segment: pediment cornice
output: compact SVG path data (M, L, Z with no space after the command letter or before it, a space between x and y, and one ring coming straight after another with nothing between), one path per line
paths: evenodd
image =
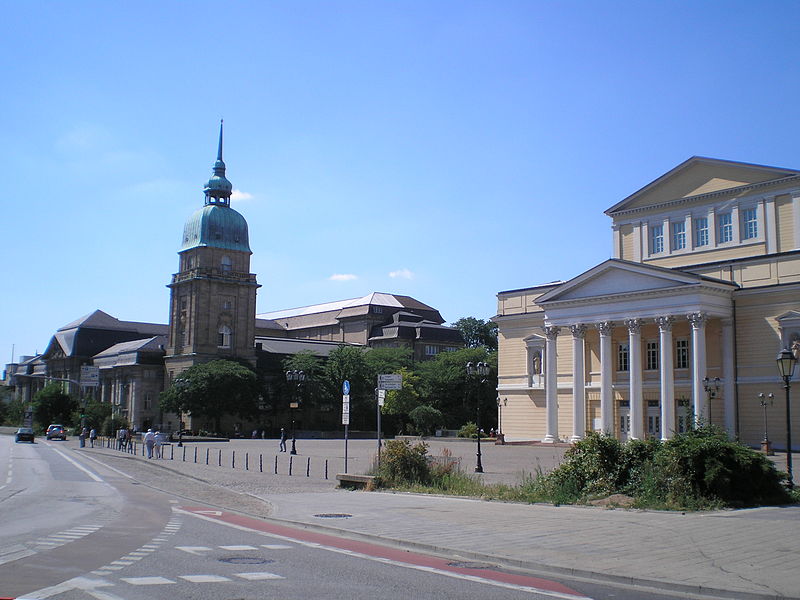
M572 298L561 300L547 301L547 310L550 310L575 306L584 306L598 304L628 302L652 298L673 298L679 296L695 295L699 294L731 299L735 288L724 288L708 285L696 284L694 285L684 285L665 288L629 291L588 297Z

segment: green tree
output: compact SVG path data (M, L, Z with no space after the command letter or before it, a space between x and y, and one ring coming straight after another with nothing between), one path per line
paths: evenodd
M258 415L260 386L254 371L247 366L238 362L227 360L216 360L209 362L195 365L178 375L168 389L161 393L160 400L161 409L165 412L178 413L184 412L196 417L212 420L217 431L221 430L221 418L226 415L236 415L244 419L252 418Z
M0 424L4 424L8 423L13 404L13 395L8 387L0 384Z
M402 377L402 388L399 390L387 390L385 403L381 414L389 415L393 417L396 432L404 432L406 423L413 422L409 415L417 408L422 405L422 399L418 389L420 384L420 377L408 368L400 368L399 373Z
M419 405L410 412L409 416L417 431L421 435L430 435L435 427L443 422L443 415L439 410L427 405Z
M342 383L347 379L350 383L351 427L355 429L373 427L375 418L374 391L375 382L371 378L365 355L367 351L363 347L347 346L343 345L332 351L329 355L324 368L323 383L325 396L333 402L337 400L341 403L342 389Z
M481 427L486 430L496 425L497 352L488 352L486 346L439 353L433 360L418 364L418 372L421 378L421 390L427 404L441 411L448 428L460 428L464 423L475 420L477 409L481 410ZM485 382L468 378L465 367L468 362L487 362L490 367L490 372Z
M95 428L100 432L106 418L110 417L112 411L112 407L110 403L105 403L92 399L86 400L86 405L82 413L80 408L73 415L73 421L77 426L81 421L81 414L85 415L87 429Z
M399 348L378 348L370 349L365 355L365 359L371 378L376 381L377 375L399 373L402 368L411 369L413 365L413 353L410 347L403 347Z
M53 382L48 384L34 395L34 420L43 428L52 423L56 423L65 425L72 425L72 414L78 407L78 402L70 396L63 392L62 384L57 382Z
M462 317L451 325L459 330L464 338L466 347L471 348L484 347L491 351L496 351L498 347L497 336L498 327L496 323L472 317Z

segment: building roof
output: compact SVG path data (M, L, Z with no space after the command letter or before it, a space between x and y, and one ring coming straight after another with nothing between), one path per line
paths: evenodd
M95 355L94 358L100 358L135 352L163 352L167 341L167 336L155 336L148 338L118 343Z
M367 309L371 306L380 306L399 309L404 309L430 311L439 315L437 310L408 296L377 292L374 292L362 297L349 299L265 313L258 314L256 318L276 320L334 312L339 313L335 318L353 316L364 314L369 311L357 309Z
M147 338L158 335L167 335L169 326L162 324L122 321L98 309L70 323L59 328L51 340L44 354L49 355L59 350L66 356L92 356L120 342Z
M260 344L263 351L273 354L277 354L292 355L302 351L311 351L316 355L326 357L334 350L342 345L351 346L357 346L357 344L347 344L340 342L285 338L265 337L257 336L255 339L257 345Z

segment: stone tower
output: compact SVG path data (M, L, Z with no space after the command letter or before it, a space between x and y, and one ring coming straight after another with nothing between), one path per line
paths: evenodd
M233 187L225 176L226 168L222 158L223 142L222 121L220 127L218 153L212 175L204 189L204 206L191 215L185 223L179 257L179 269L168 286L171 290L168 345L165 360L168 382L176 375L192 365L220 358L241 358L255 365L255 352L254 343L257 283L255 274L250 273L250 251L247 224L243 216L229 206Z

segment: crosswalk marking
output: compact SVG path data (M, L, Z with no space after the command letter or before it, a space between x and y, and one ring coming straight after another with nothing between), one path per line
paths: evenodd
M240 573L234 574L238 577L248 580L252 581L263 580L270 580L285 579L284 577L273 573L265 572L252 572L248 573Z
M197 555L201 555L202 552L211 552L212 548L204 546L176 546L175 548L182 551L192 554Z
M152 585L173 584L178 583L172 580L158 576L154 577L142 577L122 578L121 580L133 585Z
M220 546L218 547L225 550L234 551L257 550L256 546L245 545L228 545L224 546Z
M189 582L196 583L204 583L227 582L232 581L227 577L216 575L182 575L178 577Z

